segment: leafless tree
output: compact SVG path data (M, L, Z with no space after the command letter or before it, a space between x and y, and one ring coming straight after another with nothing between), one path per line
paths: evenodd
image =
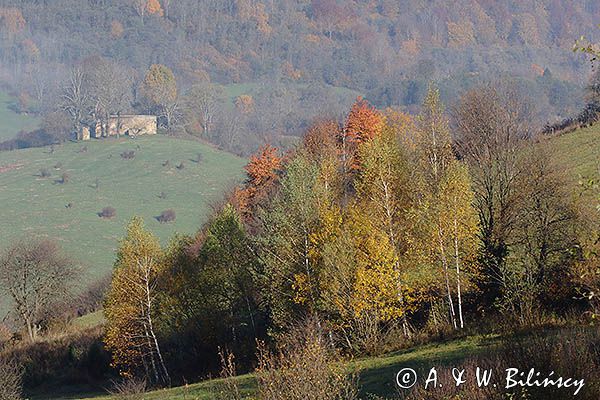
M212 133L214 125L214 120L219 109L220 110L223 93L218 86L207 83L201 83L193 86L186 97L186 103L185 108L187 113L191 115L196 119L199 114L202 127L202 133L205 138L209 138Z
M523 194L515 224L514 234L511 243L522 256L522 260L529 265L533 281L538 285L552 286L556 281L556 274L560 274L567 264L566 257L576 245L577 232L578 208L573 199L572 188L566 175L555 161L556 157L551 148L541 143L526 151L526 158L525 167L528 172L522 179L521 190Z
M13 362L0 358L0 399L5 400L20 400L22 397L22 378L23 372L21 368Z
M89 112L91 98L90 97L89 89L86 85L87 77L84 68L77 66L71 70L68 80L63 86L61 100L61 107L70 117L78 140L81 139L81 128L83 123Z
M338 365L339 359L334 350L323 335L318 321L310 320L305 324L295 328L281 340L276 352L269 352L263 345L259 346L257 376L259 398L273 400L350 400L358 398L356 378Z
M130 108L131 103L133 96L133 80L131 71L112 60L99 57L95 57L87 61L86 66L86 75L88 80L91 100L93 105L92 112L94 119L100 121L103 136L107 136L108 132L108 123L110 115L115 115L119 116ZM119 121L116 125L120 125Z
M531 135L532 108L514 85L508 85L497 87L490 83L468 91L463 95L453 112L456 125L456 144L460 157L464 158L470 167L475 197L475 203L481 226L481 234L489 276L497 277L508 251L508 242L515 223L519 205L518 181L524 169L520 150ZM498 285L488 281L493 294Z
M126 400L143 400L146 391L148 386L147 382L143 379L131 378L113 382L113 386L111 390L109 390L110 394L116 398Z
M145 21L145 17L148 12L148 0L131 0L131 3L136 12L140 18L142 23L143 25Z
M29 239L22 239L7 248L0 256L0 289L6 293L12 300L13 311L18 319L27 330L29 338L35 341L44 323L49 308L54 304L61 301L71 295L74 288L74 280L78 274L78 269L72 260L63 255L58 245L54 242L49 240Z

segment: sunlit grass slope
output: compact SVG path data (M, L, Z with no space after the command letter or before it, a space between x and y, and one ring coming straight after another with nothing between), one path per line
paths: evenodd
M219 151L200 142L171 138L164 136L100 140L56 146L52 152L50 148L36 148L0 153L0 205L1 213L0 236L4 245L19 237L37 235L56 239L68 254L76 258L84 267L87 282L111 271L119 238L123 236L126 223L134 215L142 216L148 228L158 235L164 244L174 233L194 233L211 213L211 203L218 201L229 186L241 179L245 161L231 154ZM155 219L161 212L172 208L176 214L175 222L162 224ZM112 219L99 218L98 213L105 207L114 207L117 215ZM120 156L122 152L135 150L135 159L125 159ZM70 177L67 183L60 183L61 175L67 173ZM46 169L52 176L42 178L41 169ZM201 153L201 161L197 162L197 155ZM167 159L170 165L164 166Z

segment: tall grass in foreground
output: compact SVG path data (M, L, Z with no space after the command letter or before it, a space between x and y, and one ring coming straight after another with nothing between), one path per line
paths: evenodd
M443 386L425 390L422 385L416 386L410 391L399 392L395 399L410 400L551 400L573 399L596 400L600 398L600 328L583 328L566 329L551 333L537 333L520 337L506 339L499 349L489 354L469 358L442 371L438 382L444 382ZM526 380L528 372L533 368L540 373L538 379L543 380L553 371L552 380L559 377L585 380L585 387L574 397L575 388L560 388L555 386L541 387L518 387L506 389L506 368L516 368L525 373L525 377L514 378ZM487 387L479 387L474 376L477 366L483 370L491 370L493 375L492 380ZM467 381L457 388L452 376L452 368L466 371ZM420 371L419 376L427 376L428 371Z

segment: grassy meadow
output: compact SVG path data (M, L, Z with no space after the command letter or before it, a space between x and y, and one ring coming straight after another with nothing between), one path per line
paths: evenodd
M379 356L357 359L348 363L348 368L356 372L363 395L374 394L381 396L390 396L395 394L394 380L397 372L401 369L407 367L419 370L435 367L453 366L468 357L492 351L498 343L498 336L472 336L446 342L413 347L405 350ZM209 400L214 398L214 394L218 389L221 379L214 379L182 387L160 390L147 393L143 396L143 400ZM49 398L44 396L35 397L31 400L67 400L84 399L113 400L118 398L99 394L82 397L75 394L63 394ZM256 381L253 373L236 377L238 383L243 395L250 396L256 391Z
M82 284L110 272L119 238L123 236L125 225L133 215L143 216L148 228L157 234L164 244L174 233L194 233L211 213L211 204L221 199L225 190L241 179L245 160L198 142L161 136L112 139L66 144L52 148L36 148L0 153L0 203L3 207L3 222L0 226L0 236L5 244L24 236L37 235L56 239L66 251L82 264L86 274ZM176 221L162 224L155 218L168 208L176 212ZM104 207L114 207L117 216L103 219L98 215ZM124 159L120 154L127 151L135 151L134 159ZM69 174L68 182L61 184L62 174ZM43 178L42 169L51 175ZM202 161L196 162L199 153ZM169 159L169 165L163 165Z
M571 176L578 179L579 177L588 178L592 178L597 177L600 171L600 124L595 124L594 126L576 130L576 131L552 138L548 142L557 157L559 162Z

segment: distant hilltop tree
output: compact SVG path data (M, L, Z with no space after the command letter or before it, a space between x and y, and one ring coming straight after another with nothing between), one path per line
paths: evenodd
M140 92L142 99L148 110L155 113L164 118L164 125L168 128L170 127L177 107L177 86L174 74L169 67L159 64L154 64L149 68L141 85Z

